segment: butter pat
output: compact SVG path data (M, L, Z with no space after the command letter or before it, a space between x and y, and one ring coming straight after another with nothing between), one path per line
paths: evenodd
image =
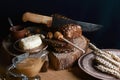
M42 41L39 34L35 34L37 35L34 35L21 39L19 43L19 47L24 50L35 49L33 48L39 47L42 43Z

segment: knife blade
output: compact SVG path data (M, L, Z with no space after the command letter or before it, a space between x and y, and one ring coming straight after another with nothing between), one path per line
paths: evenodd
M76 24L81 26L83 31L86 32L90 32L98 30L104 26L96 24L85 22L74 20L71 19L60 15L53 15L52 18L53 16L52 26L55 27L59 27L63 26L67 24L72 24L70 23L75 24Z
M104 26L100 25L91 23L86 22L76 21L77 24L81 25L83 31L87 32L88 30L88 32L95 31L96 31L102 28Z

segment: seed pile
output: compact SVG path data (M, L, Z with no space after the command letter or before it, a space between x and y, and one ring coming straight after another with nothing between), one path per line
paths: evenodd
M94 61L95 60L96 65L94 65L94 67L103 72L111 75L117 78L120 78L120 59L117 55L110 53L112 52L104 51L99 49L94 45L91 43L90 42L90 46L94 51L95 57Z

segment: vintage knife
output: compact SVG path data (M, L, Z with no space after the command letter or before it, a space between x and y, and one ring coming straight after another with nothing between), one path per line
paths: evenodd
M28 21L36 23L46 24L48 27L60 27L66 24L71 24L69 23L77 24L81 26L83 31L86 32L90 32L95 31L101 28L103 26L101 25L90 23L84 22L73 20L63 16L57 14L56 16L56 14L51 16L47 16L33 13L29 12L25 12L27 13L24 13L22 18L23 20L23 22L27 22Z

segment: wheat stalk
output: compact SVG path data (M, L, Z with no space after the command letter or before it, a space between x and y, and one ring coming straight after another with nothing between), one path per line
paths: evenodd
M98 52L94 51L95 55L99 56L105 60L108 61L113 64L119 67L120 69L120 63L113 59L103 54L98 54Z
M109 68L102 65L97 65L96 68L101 71L112 75L116 77L116 78L120 78L120 73L114 70Z
M110 52L101 50L94 45L95 44L89 43L89 46L95 51L101 54L103 54L110 57L119 62L120 62L120 58L116 55L111 53Z

